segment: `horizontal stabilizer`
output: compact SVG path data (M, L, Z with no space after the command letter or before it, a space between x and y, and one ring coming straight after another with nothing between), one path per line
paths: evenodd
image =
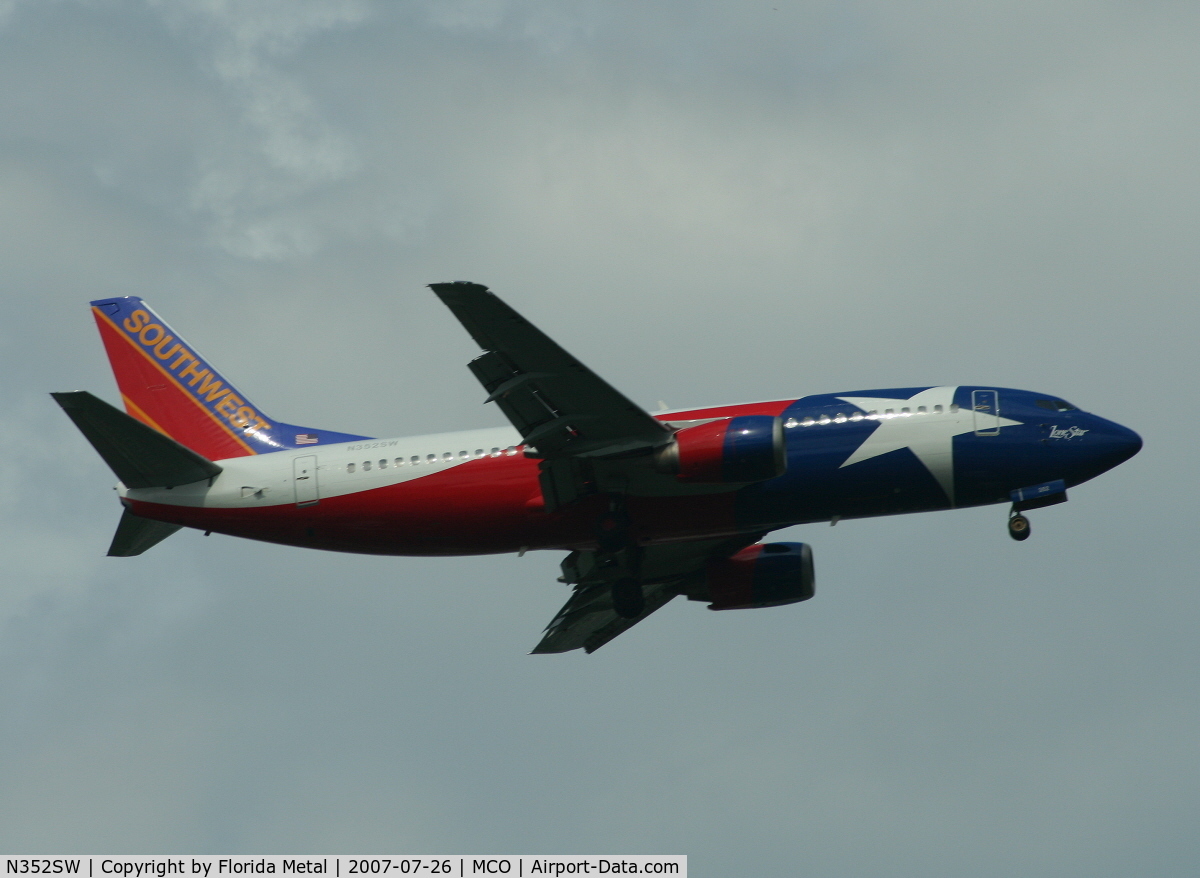
M125 486L129 488L173 487L215 477L222 471L220 467L188 448L85 391L51 394Z
M125 509L107 554L109 556L126 557L140 555L180 529L181 525L157 521L140 517Z

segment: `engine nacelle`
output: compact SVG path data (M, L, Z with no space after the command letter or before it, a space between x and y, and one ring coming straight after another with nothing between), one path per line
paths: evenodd
M786 449L781 418L761 415L749 415L711 421L678 431L670 444L657 453L656 462L659 470L674 474L679 481L694 483L748 483L766 480L782 475L786 469Z
M708 609L717 610L779 606L811 599L816 592L812 550L805 543L769 543L751 545L727 559L710 562L707 569L707 594L697 597L711 601Z

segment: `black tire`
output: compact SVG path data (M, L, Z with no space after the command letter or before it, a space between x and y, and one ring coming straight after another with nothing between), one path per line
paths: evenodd
M1008 521L1008 529L1010 537L1015 540L1022 541L1027 540L1031 533L1031 526L1029 521L1024 515L1014 515Z
M623 618L632 619L641 615L645 606L645 600L642 586L637 580L630 578L624 578L615 582L612 587L612 601L615 612Z

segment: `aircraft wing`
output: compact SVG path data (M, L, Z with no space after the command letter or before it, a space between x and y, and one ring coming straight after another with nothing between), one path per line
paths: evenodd
M585 457L608 457L655 448L671 439L671 430L620 393L482 285L463 281L430 285L485 352L468 365L489 394L521 434L525 444L536 447L538 456L548 460Z
M728 556L757 541L762 533L640 547L624 534L621 498L635 480L643 491L657 483L660 489L673 494L680 488L673 476L655 472L649 453L671 441L674 431L629 400L483 286L465 281L429 285L485 351L468 365L489 394L520 433L530 455L540 458L539 479L547 512L589 494L606 493L613 495L615 528L595 551L572 551L563 562L563 582L573 584L574 592L549 625L533 653L565 652L583 647L589 654L680 594L703 592L707 561ZM640 585L644 601L635 617L619 615L614 604L614 585L632 578Z
M622 618L613 609L610 581L599 575L599 566L594 564L595 552L573 552L563 562L564 581L575 581L573 594L550 622L542 639L531 653L560 653L582 648L588 653L593 652L679 595L702 583L708 561L727 557L758 541L765 533L761 532L724 538L661 544L644 548L642 552L640 577L645 597L645 609L635 618Z

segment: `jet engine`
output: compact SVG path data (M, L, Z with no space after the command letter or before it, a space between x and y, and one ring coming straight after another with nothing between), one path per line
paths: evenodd
M786 450L781 418L761 415L751 415L719 419L679 430L670 444L656 453L656 464L661 471L674 474L679 481L691 483L748 483L766 480L782 475L786 469Z
M753 544L729 558L708 562L705 593L688 596L693 599L710 600L709 609L720 610L779 606L811 599L816 592L812 550L806 543L782 543Z

